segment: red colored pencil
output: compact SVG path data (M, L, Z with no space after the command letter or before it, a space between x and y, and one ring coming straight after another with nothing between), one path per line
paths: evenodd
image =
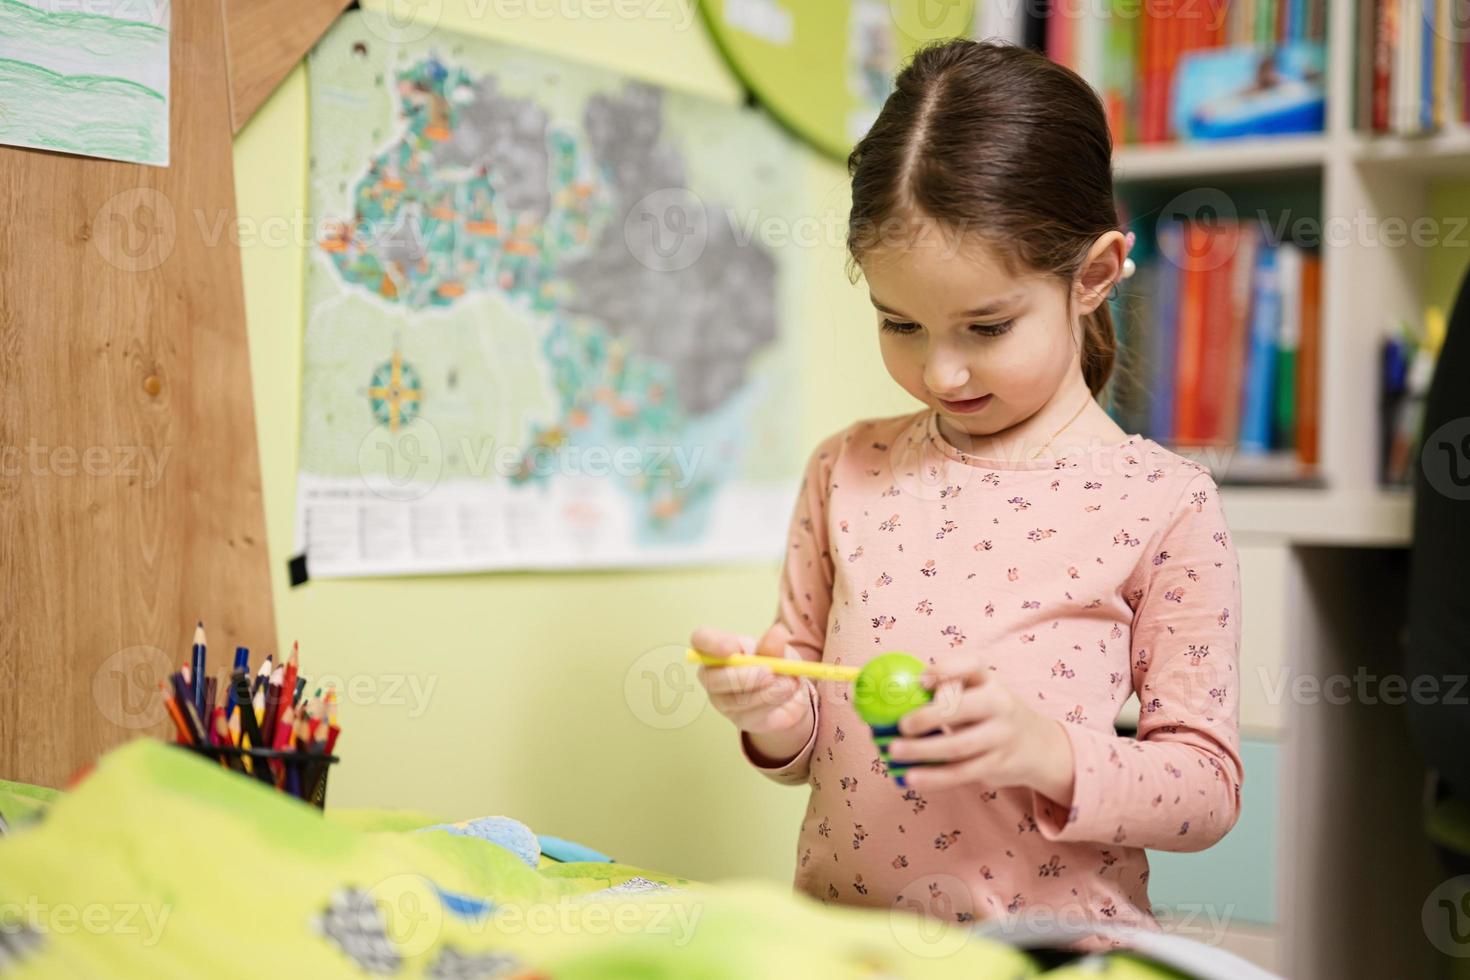
M282 685L283 696L294 705L296 697L296 683L299 672L299 643L293 643L293 650L287 663Z

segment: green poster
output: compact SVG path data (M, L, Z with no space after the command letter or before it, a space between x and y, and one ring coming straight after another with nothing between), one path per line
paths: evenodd
M892 77L910 54L924 42L972 34L975 0L705 0L698 5L715 41L736 73L776 117L822 151L842 160L872 123L892 87Z

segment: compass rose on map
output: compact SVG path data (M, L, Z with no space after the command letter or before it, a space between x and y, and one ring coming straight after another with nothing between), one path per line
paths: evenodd
M400 426L410 422L420 414L423 400L423 389L418 373L411 365L404 362L400 350L394 349L391 360L380 365L373 373L367 392L372 413L379 423L386 425L396 434Z

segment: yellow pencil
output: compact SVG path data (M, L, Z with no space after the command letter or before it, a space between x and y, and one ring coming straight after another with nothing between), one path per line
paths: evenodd
M747 654L736 654L725 658L702 653L691 648L686 652L688 661L716 667L737 666L763 666L779 674L810 677L825 680L848 682L854 681L860 673L860 668L848 666Z

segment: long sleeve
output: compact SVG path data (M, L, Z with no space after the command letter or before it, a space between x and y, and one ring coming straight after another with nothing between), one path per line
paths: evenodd
M823 441L808 460L789 527L788 539L779 582L779 599L775 622L784 625L792 637L791 646L803 659L820 662L823 658L834 573L829 549L827 519L832 466L842 442L840 433ZM752 756L746 733L741 733L741 748L748 761L766 776L782 784L795 785L808 781L811 755L815 745L820 698L812 681L804 680L812 704L813 730L803 749L787 764L775 768L760 766Z
M1188 480L1169 519L1141 557L1139 567L1126 584L1126 596L1134 612L1131 643L1133 683L1141 705L1137 739L1072 723L1063 724L1075 755L1074 789L1070 811L1037 794L1035 799L1038 828L1050 840L1102 842L1174 851L1196 851L1214 844L1234 825L1239 813L1242 776L1238 729L1240 594L1238 562L1213 480L1203 469Z

